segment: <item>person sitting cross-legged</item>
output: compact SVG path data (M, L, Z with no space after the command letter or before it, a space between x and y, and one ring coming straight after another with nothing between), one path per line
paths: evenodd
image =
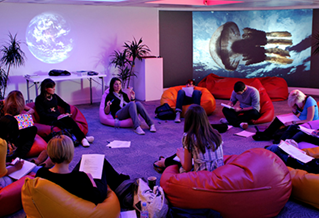
M228 104L231 108L224 107L222 111L225 117L220 120L221 123L228 123L235 127L240 127L243 129L248 129L248 122L251 120L257 120L261 116L260 111L260 97L259 92L256 88L246 85L241 81L237 81L234 86L234 89L231 96L230 101ZM239 107L234 107L238 100L239 104L240 103Z

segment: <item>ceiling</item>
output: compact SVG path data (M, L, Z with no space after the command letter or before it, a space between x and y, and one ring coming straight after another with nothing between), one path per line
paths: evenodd
M108 6L118 6L141 7L150 7L168 10L236 10L263 10L286 9L300 9L319 8L319 0L119 0L119 2L110 2L110 0L0 0L0 3L20 3L43 4L59 4L63 5L67 4L74 5L85 5Z

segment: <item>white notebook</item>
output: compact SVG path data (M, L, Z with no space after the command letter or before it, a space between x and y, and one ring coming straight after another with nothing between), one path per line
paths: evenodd
M24 162L23 167L19 170L12 173L8 175L10 177L17 180L28 174L30 172L36 167L36 164L28 161L26 160L24 160ZM14 163L18 160L20 159L18 158L11 162Z

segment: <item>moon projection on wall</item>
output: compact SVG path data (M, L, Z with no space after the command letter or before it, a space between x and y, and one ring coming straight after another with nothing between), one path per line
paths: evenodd
M56 13L49 12L45 12L33 18L30 22L27 28L26 35L26 41L29 49L32 54L38 59L43 62L51 64L59 63L63 61L69 57L71 52L74 47L74 41L71 36L71 27L64 18L60 15Z

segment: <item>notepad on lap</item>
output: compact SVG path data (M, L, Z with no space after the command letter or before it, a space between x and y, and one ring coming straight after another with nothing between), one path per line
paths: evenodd
M231 109L233 109L235 108L227 104L221 103L221 106Z
M301 120L295 115L291 113L287 114L279 115L277 117L283 124L287 126L293 124L293 122L297 122Z
M13 117L18 121L19 130L22 129L33 126L34 124L33 120L32 115L28 114L20 114Z
M21 178L26 175L33 170L34 167L36 167L36 164L28 161L26 160L24 160L24 162L23 167L19 170L12 173L8 175L10 177L17 180ZM20 159L18 158L17 158L12 162L14 163Z

